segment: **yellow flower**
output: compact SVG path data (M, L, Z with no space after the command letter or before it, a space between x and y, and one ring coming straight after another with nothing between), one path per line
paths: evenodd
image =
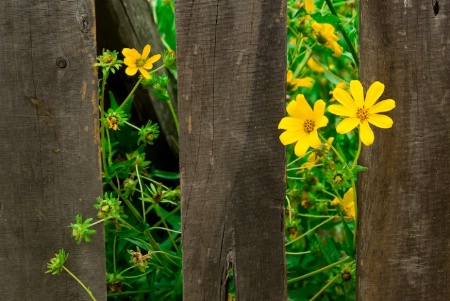
M161 54L157 54L149 58L148 57L150 53L151 47L148 43L143 49L142 56L136 49L124 48L121 53L125 56L124 64L128 66L125 71L127 75L132 76L136 74L138 70L142 74L145 79L149 79L150 77L148 70L153 69L153 64L161 58Z
M309 13L313 13L314 11L314 0L305 0L305 10Z
M353 218L354 219L356 219L356 215L354 199L354 193L353 188L350 188L345 194L343 198L342 205L342 207L346 215ZM340 204L340 200L336 197L330 204L331 206L335 206L339 204Z
M277 128L286 130L279 137L282 144L287 145L297 142L294 149L295 154L299 157L303 157L310 146L311 147L316 148L320 146L321 142L318 136L317 129L325 126L328 124L328 118L324 115L325 107L325 103L322 99L315 102L313 111L302 93L296 96L296 100L291 101L287 107L287 112L291 117L284 117L280 122Z
M369 88L364 99L364 90L361 82L357 80L350 81L350 89L351 95L340 87L334 90L333 95L341 105L331 105L327 108L332 114L349 117L339 123L336 129L338 133L343 134L348 133L356 127L360 126L359 136L362 142L367 146L372 144L374 140L374 134L369 123L381 128L391 128L393 124L393 120L388 116L376 113L391 111L395 106L395 101L392 99L387 99L379 102L378 104L374 105L382 94L384 90L384 84L378 81L374 82Z
M308 60L307 64L309 68L315 72L319 73L323 73L325 69L324 68L314 57L312 57Z
M306 77L301 79L294 78L293 76L293 72L290 70L288 70L286 78L287 83L289 88L295 91L296 90L300 87L304 87L311 88L314 80L310 77Z
M333 51L333 56L338 57L343 53L343 48L336 42L340 39L334 34L334 28L331 24L325 23L321 24L314 21L312 24L313 31L314 29L315 36L319 44L322 44Z

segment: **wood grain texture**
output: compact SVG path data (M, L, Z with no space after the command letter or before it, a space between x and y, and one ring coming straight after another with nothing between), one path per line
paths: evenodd
M163 54L164 47L163 47L156 24L155 25L150 7L149 1L145 0L96 0L98 33L99 44L111 50L115 49L120 52L124 48L135 48L141 51L147 43L151 45L151 55L159 53ZM171 113L167 105L152 94L138 90L133 104L136 108L136 113L143 117L139 119L146 123L150 112L156 114L157 118L168 144L175 155L178 155L178 143L177 130L174 124ZM165 69L158 71L160 75L164 73L169 76L168 91L175 110L177 110L177 96L174 84L176 82ZM124 75L124 69L118 72L118 76L123 75L125 82L129 84L128 92L132 89L138 77L131 78ZM154 66L159 66L163 63L161 58Z
M450 241L448 237L450 216L450 116L448 108L450 101L450 37L447 32L450 21L450 1L439 1L440 7L439 13L435 16L433 12L432 1L360 1L361 77L366 87L375 80L379 80L387 85L382 98L394 98L398 107L389 114L394 120L393 129L375 131L375 142L373 146L364 149L361 164L369 167L369 171L361 175L359 190L359 204L360 219L358 237L358 300L409 301L439 301L450 300Z
M191 0L176 2L179 116L180 122L180 164L181 172L183 239L183 292L185 301L205 301L226 300L226 284L230 268L234 271L237 300L286 300L286 278L284 251L283 201L285 192L285 164L284 147L279 143L277 125L285 114L286 32L285 1Z
M46 264L61 247L69 253L67 266L90 287L98 300L106 300L103 227L99 225L92 243L79 246L71 237L70 223L75 222L75 214L82 213L85 218L96 214L93 205L102 194L98 147L98 120L97 75L92 66L95 61L95 18L93 0L54 1L50 0L30 1L0 1L0 9L3 13L0 23L0 106L0 152L1 156L0 179L0 249L0 301L48 300L91 300L78 283L65 273L59 276L45 274Z

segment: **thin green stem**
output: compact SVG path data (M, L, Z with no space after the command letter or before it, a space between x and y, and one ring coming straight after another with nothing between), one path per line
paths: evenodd
M141 181L141 179L139 173L138 165L136 165L136 173L138 180L141 191L141 195L142 211L143 222L145 223L146 221L146 217L145 204L144 200L143 187Z
M117 236L114 236L113 247L113 266L114 274L116 274L116 248Z
M303 275L295 278L291 279L288 280L287 283L292 283L309 277L327 270L343 263L351 259L351 257L344 257L346 258L342 259L341 260L322 268L309 273Z
M118 195L119 195L129 208L138 220L140 223L143 220L138 211L127 198L123 197L122 193L120 191L112 181L111 180L108 184L111 186L116 193Z
M93 295L89 288L85 286L83 282L78 278L68 269L64 266L61 267L72 277L81 285L91 298L92 300L96 301L96 299Z
M131 127L132 127L137 130L139 131L142 130L138 127L126 121L125 120L125 124L126 124Z
M341 274L338 274L330 280L329 281L326 285L313 296L309 301L313 301L317 299L324 291L334 283L340 275Z
M322 190L322 192L331 196L335 198L341 199L342 198L338 195L332 193L326 190Z
M349 37L346 32L340 21L337 24L338 30L340 30L347 45L352 55L357 66L358 69L359 67L359 59L355 49L349 38ZM332 14L339 18L339 17L331 2L331 0L325 0L326 3Z
M153 179L142 175L141 178L142 178L151 182L155 184L159 185L164 188L164 189L169 190L170 188L164 185L160 182L157 181Z
M144 78L143 76L140 76L139 79L133 88L124 101L120 106L119 108L123 108L125 105L131 98L134 94L137 88Z
M310 229L306 232L301 235L293 240L285 244L285 246L287 246L301 239L305 236L314 231L318 228L325 224L326 223L338 217L338 215L334 215L329 218L321 223Z
M101 144L101 148L102 166L103 172L106 176L108 174L107 169L106 159L105 140L105 126L103 121L104 115L104 95L105 91L106 79L108 75L107 71L103 73L101 88L100 97L100 126Z
M181 234L181 231L174 230L162 227L151 227L150 230L163 230L176 233L179 234Z
M179 205L169 213L166 215L166 219L168 218L179 211L182 208ZM155 227L159 226L162 222L161 220L157 222L152 226Z
M89 227L91 227L102 222L104 222L104 219L99 219L101 220L98 220L95 222L89 225Z
M169 107L169 108L171 112L172 117L177 130L177 133L179 133L179 127L178 118L175 111L173 106L170 100L170 99L166 102Z
M318 164L314 165L311 165L302 167L298 167L287 169L287 171L291 171L298 170L307 169L320 166L323 166L323 164Z
M160 214L158 214L167 230L168 230L170 229L169 228L163 215L161 211L159 210L155 210ZM168 234L173 246L178 254L179 254L179 250L170 232L170 231L168 233ZM159 208L156 209L160 209L160 206Z
M288 175L287 179L298 180L305 180L305 178L295 177L289 177Z
M334 216L326 215L320 215L304 214L300 214L300 213L296 215L300 216L314 218L329 218L333 217L334 219Z
M285 252L286 255L303 255L311 253L311 251L307 251L303 252Z
M109 152L108 150L108 164L111 165L112 163L112 150L111 146L109 130L107 128L106 132L107 136L108 148Z
M357 153L356 153L352 166L350 170L352 172L353 170L357 165L358 160L360 155L362 146L362 142L361 139L357 139L359 140L358 145Z

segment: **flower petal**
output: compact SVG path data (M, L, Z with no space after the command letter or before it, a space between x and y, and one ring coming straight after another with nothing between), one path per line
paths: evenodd
M148 44L146 45L145 46L142 52L142 59L145 60L146 60L150 52L151 48L152 47Z
M132 48L125 48L122 50L122 54L126 57L131 57L137 60L138 59L141 57L139 53L136 49Z
M292 130L297 131L295 130L299 130L303 131L304 125L303 126L303 121L299 119L290 117L283 117L278 126L278 129Z
M306 153L309 147L309 145L305 139L299 139L295 146L294 151L295 154L299 157L303 157ZM306 134L305 135L306 137Z
M354 199L354 195L353 188L351 188L344 194L342 205L346 215L352 217L354 220L356 217L355 206Z
M340 88L335 88L333 92L333 95L336 100L341 104L347 108L351 110L356 112L357 108L356 104L350 94L344 90Z
M307 77L299 79L294 79L292 80L292 84L295 84L295 88L303 87L310 88L313 86L314 79L310 77Z
M355 102L357 106L357 107L362 108L364 105L364 90L362 85L360 81L358 80L352 80L350 83L350 91Z
M381 101L369 109L368 113L371 114L377 113L390 111L396 107L395 101L392 99L388 99Z
M286 82L289 83L290 83L293 77L293 73L290 69L289 71L288 69L286 77Z
M293 143L299 140L299 137L303 137L304 136L304 132L302 131L289 130L284 132L278 137L283 145L288 145Z
M136 67L136 59L131 57L126 57L124 60L124 64L130 67Z
M324 115L325 109L325 102L322 100L320 99L314 103L314 113L313 111L314 116L314 120L316 124L316 128L317 127L317 123L321 120Z
M142 68L139 68L140 73L142 74L145 79L150 79L150 73L149 75L148 71L141 67Z
M315 8L314 5L314 0L305 0L305 10L309 13L313 13Z
M328 123L329 121L327 117L326 116L322 116L322 118L317 122L316 120L315 124L315 128L317 129L318 128L325 127Z
M156 54L154 55L147 60L146 64L150 62L152 64L159 60L161 58L161 54Z
M299 94L296 98L297 103L299 106L299 110L301 113L305 118L306 119L314 120L314 114L312 109L311 108L311 107L306 100L303 94Z
M364 107L368 109L372 107L382 94L384 90L385 85L378 81L375 81L369 88L366 95L365 103Z
M370 114L368 120L368 122L380 128L391 128L393 124L393 120L389 117L385 115L377 114Z
M136 67L127 67L125 71L127 75L131 76L135 75L138 70L138 68Z
M363 143L367 146L371 145L374 141L374 134L368 122L367 121L363 121L362 123L361 121L360 132L360 138Z
M305 119L304 113L303 115L301 111L300 113L300 108L298 104L295 100L292 100L288 105L286 109L288 114L293 117L296 118L301 119Z
M351 110L348 108L342 105L332 105L328 106L328 111L333 114L341 116L345 116L354 117L356 116L356 110Z
M307 135L306 135L305 139L308 145L314 148L318 148L321 144L321 142L318 136L317 130L314 130Z
M345 119L339 123L336 129L337 132L341 134L344 134L349 132L359 125L361 123L359 118L354 117L350 117Z

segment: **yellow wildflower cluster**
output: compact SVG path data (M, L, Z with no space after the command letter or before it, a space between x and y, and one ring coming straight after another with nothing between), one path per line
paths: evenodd
M335 28L331 24L325 23L319 23L313 20L312 25L313 33L318 43L323 45L333 51L333 56L338 57L343 53L343 47L338 44L339 39L334 32Z

